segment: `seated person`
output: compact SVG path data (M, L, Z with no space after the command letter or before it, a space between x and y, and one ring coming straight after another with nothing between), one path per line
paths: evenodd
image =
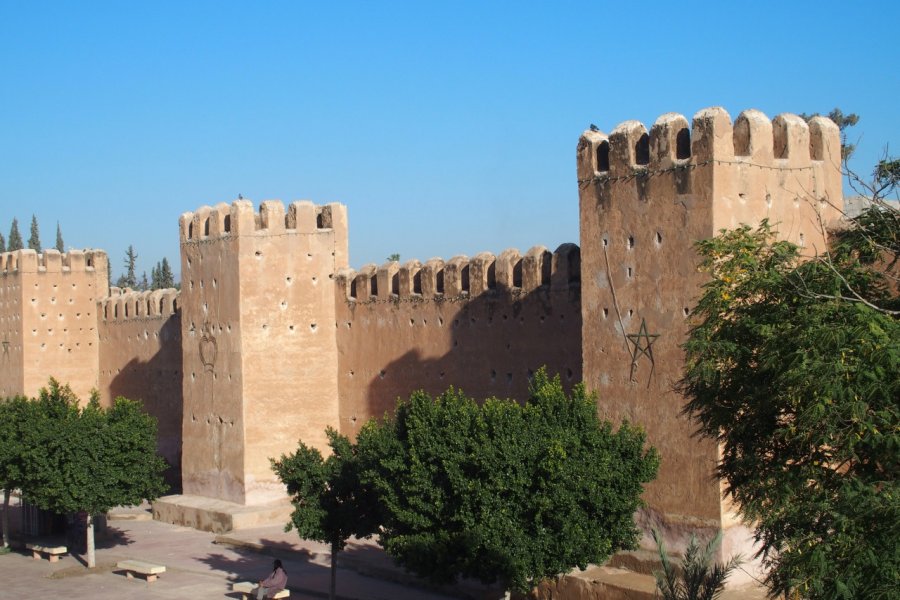
M274 560L273 572L267 578L258 582L258 587L255 592L257 600L263 600L267 598L272 598L278 592L286 588L287 576L283 568L281 560Z

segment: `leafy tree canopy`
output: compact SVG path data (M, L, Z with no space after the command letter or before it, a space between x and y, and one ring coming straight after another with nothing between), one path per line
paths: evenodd
M365 537L372 535L379 525L375 498L367 488L360 483L357 450L348 438L329 428L327 434L332 452L326 460L317 449L311 448L300 442L296 452L272 462L274 471L287 486L288 492L293 498L295 509L287 529L295 528L301 537L335 545L338 550L342 549L350 536Z
M4 490L2 523L3 539L2 547L7 548L9 544L9 497L12 490L21 488L24 480L25 472L25 448L23 440L27 434L28 427L25 415L27 401L22 396L0 401L0 489Z
M686 343L687 359L683 388L689 401L685 410L698 421L701 433L720 442L722 451L719 473L747 521L753 522L769 572L767 582L773 594L795 593L802 597L818 599L895 597L900 575L900 490L896 480L900 464L900 328L897 318L897 213L876 208L863 214L852 227L836 236L829 255L801 263L797 246L777 239L773 227L765 222L758 228L743 227L697 244L703 267L712 276L694 312L695 324Z
M166 491L162 476L166 462L156 454L156 420L140 410L140 403L119 397L110 409L101 408L96 395L82 410L70 388L51 379L48 387L41 390L38 400L27 403L29 431L24 443L31 449L26 456L26 475L22 490L26 498L35 505L61 514L84 511L90 514L101 514L116 506L138 504L145 499L154 499Z
M272 462L273 470L287 486L294 508L286 531L294 528L302 538L331 544L332 561L331 598L335 598L335 573L337 566L337 553L344 548L349 536L368 537L376 532L380 523L377 499L372 490L360 482L357 447L346 437L329 428L327 434L332 454L325 460L319 451L300 442L297 451Z
M26 399L21 397L15 397L0 401L0 489L16 489L21 487L24 475L24 453L22 444L27 428L25 419Z
M161 476L166 464L156 453L156 420L142 411L139 403L119 397L109 409L101 408L96 392L83 410L69 387L51 379L47 388L42 389L38 398L24 403L24 430L21 437L23 467L20 488L26 500L39 507L60 514L83 512L87 514L87 563L92 569L95 565L92 516L106 512L115 506L137 504L146 499L153 500L167 490Z
M580 385L567 397L558 377L551 379L542 368L534 377L528 402L524 406L510 400L489 399L482 406L453 388L434 399L418 391L399 404L393 419L365 424L357 439L363 466L361 481L375 489L384 512L380 542L405 568L438 582L449 582L460 576L475 578L487 583L501 581L508 589L529 590L538 580L606 560L615 550L633 547L638 535L632 517L639 505L642 485L654 477L659 463L654 449L646 450L643 431L626 423L615 433L609 423L598 420L595 399Z

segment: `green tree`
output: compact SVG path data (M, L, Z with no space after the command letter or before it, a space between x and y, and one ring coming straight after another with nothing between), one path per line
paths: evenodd
M25 441L30 449L26 455L26 475L22 490L27 500L37 506L60 514L82 512L87 514L87 562L92 569L95 565L93 516L104 513L116 506L139 504L143 499L152 500L166 491L162 475L167 463L156 454L156 420L142 411L139 403L119 397L109 409L101 408L97 394L82 410L71 389L51 379L48 388L42 389L38 399L29 403L29 431Z
M144 291L150 289L150 284L148 280L145 270L142 275L141 279L138 284L138 290Z
M39 253L43 250L41 244L38 223L35 215L33 215L31 223L30 232L30 236L28 242L28 247L34 250Z
M656 543L662 569L654 572L657 589L665 600L713 600L719 596L730 573L741 564L741 557L734 557L725 564L713 564L713 557L722 540L722 531L718 532L702 549L696 537L692 534L680 565L676 566L671 562L662 538L654 528L653 536Z
M138 286L138 281L136 275L136 262L138 257L132 245L129 245L126 251L125 262L124 260L125 273L119 277L116 286L122 288L129 288L136 289Z
M6 252L7 250L6 245L6 241L2 233L0 233L0 252Z
M175 287L174 276L169 265L167 258L164 257L161 262L157 262L151 271L151 281L150 285L151 289L160 289L173 288Z
M170 266L168 260L164 257L159 265L159 271L158 275L159 279L159 288L163 289L170 288L174 288L175 286L174 276Z
M400 259L400 254L398 253L391 253L386 259L387 261L392 262L398 262Z
M361 484L359 477L359 462L357 449L348 438L329 428L327 433L332 454L325 460L319 451L300 442L297 451L276 461L272 459L272 468L288 489L294 508L291 519L285 530L296 529L300 537L330 544L331 554L331 578L329 599L334 600L336 596L336 574L338 553L344 548L350 536L369 537L378 530L379 518L377 499L371 489Z
M58 221L57 223L56 237L56 241L55 248L61 253L63 253L65 248L64 242L60 226Z
M435 399L420 391L398 405L393 420L366 423L357 439L362 464L361 481L376 490L383 513L380 541L390 555L411 571L442 584L461 576L479 579L486 583L500 581L507 590L527 591L540 580L592 563L602 563L616 550L634 547L638 535L632 516L641 503L642 485L654 477L659 463L654 449L644 450L645 433L625 423L615 433L609 423L598 420L596 400L579 385L567 397L557 376L551 380L542 368L534 375L529 399L523 406L511 400L488 399L481 405L452 388Z
M900 224L897 213L877 205L834 239L829 254L801 263L797 246L777 239L773 228L766 222L756 229L745 226L697 244L703 268L712 275L693 314L694 322L686 346L686 370L682 385L688 401L685 411L696 419L701 434L718 441L722 449L718 471L745 519L756 527L771 593L818 599L895 597L900 579L900 489L896 480L900 467L900 329L896 282Z
M3 548L9 548L9 503L12 490L21 488L25 472L24 467L25 447L22 442L27 433L26 414L25 410L26 400L21 397L14 397L4 401L0 400L0 488L4 490L3 507L2 530L3 534L2 543Z
M24 248L23 240L19 231L18 222L16 218L13 218L7 244L7 251L16 251Z

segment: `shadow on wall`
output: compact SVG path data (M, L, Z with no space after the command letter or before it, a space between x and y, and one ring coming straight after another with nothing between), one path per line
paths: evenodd
M142 401L144 410L157 419L158 429L157 451L170 464L163 476L172 493L181 493L181 479L182 419L183 410L182 361L180 314L176 314L166 320L159 332L159 349L148 362L133 358L114 376L109 385L110 398L122 397Z
M368 300L360 300L360 290L371 290L371 275L365 280L356 279L344 309L339 306L338 336L340 353L341 430L354 436L367 419L393 412L397 400L420 388L435 396L453 385L479 401L489 397L512 398L524 403L532 374L545 364L551 375L559 374L567 391L582 380L581 300L580 264L577 246L567 245L556 252L551 273L549 251L545 256L545 268L537 266L531 285L522 285L521 259L510 261L508 286L493 271L493 262L484 272L484 287L469 288L468 273L458 276L460 290L453 294L443 294L444 269L431 270L434 286L424 285L424 293L415 293L419 271L407 276L412 293L370 294ZM417 266L407 262L398 275L414 272ZM556 257L562 255L568 264L557 273Z

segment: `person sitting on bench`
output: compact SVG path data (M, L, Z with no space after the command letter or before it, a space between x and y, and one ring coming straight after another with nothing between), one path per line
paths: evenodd
M256 591L256 598L259 600L264 600L267 598L273 598L276 593L286 588L287 576L280 560L276 559L273 566L273 572L265 579L258 582L258 587Z

